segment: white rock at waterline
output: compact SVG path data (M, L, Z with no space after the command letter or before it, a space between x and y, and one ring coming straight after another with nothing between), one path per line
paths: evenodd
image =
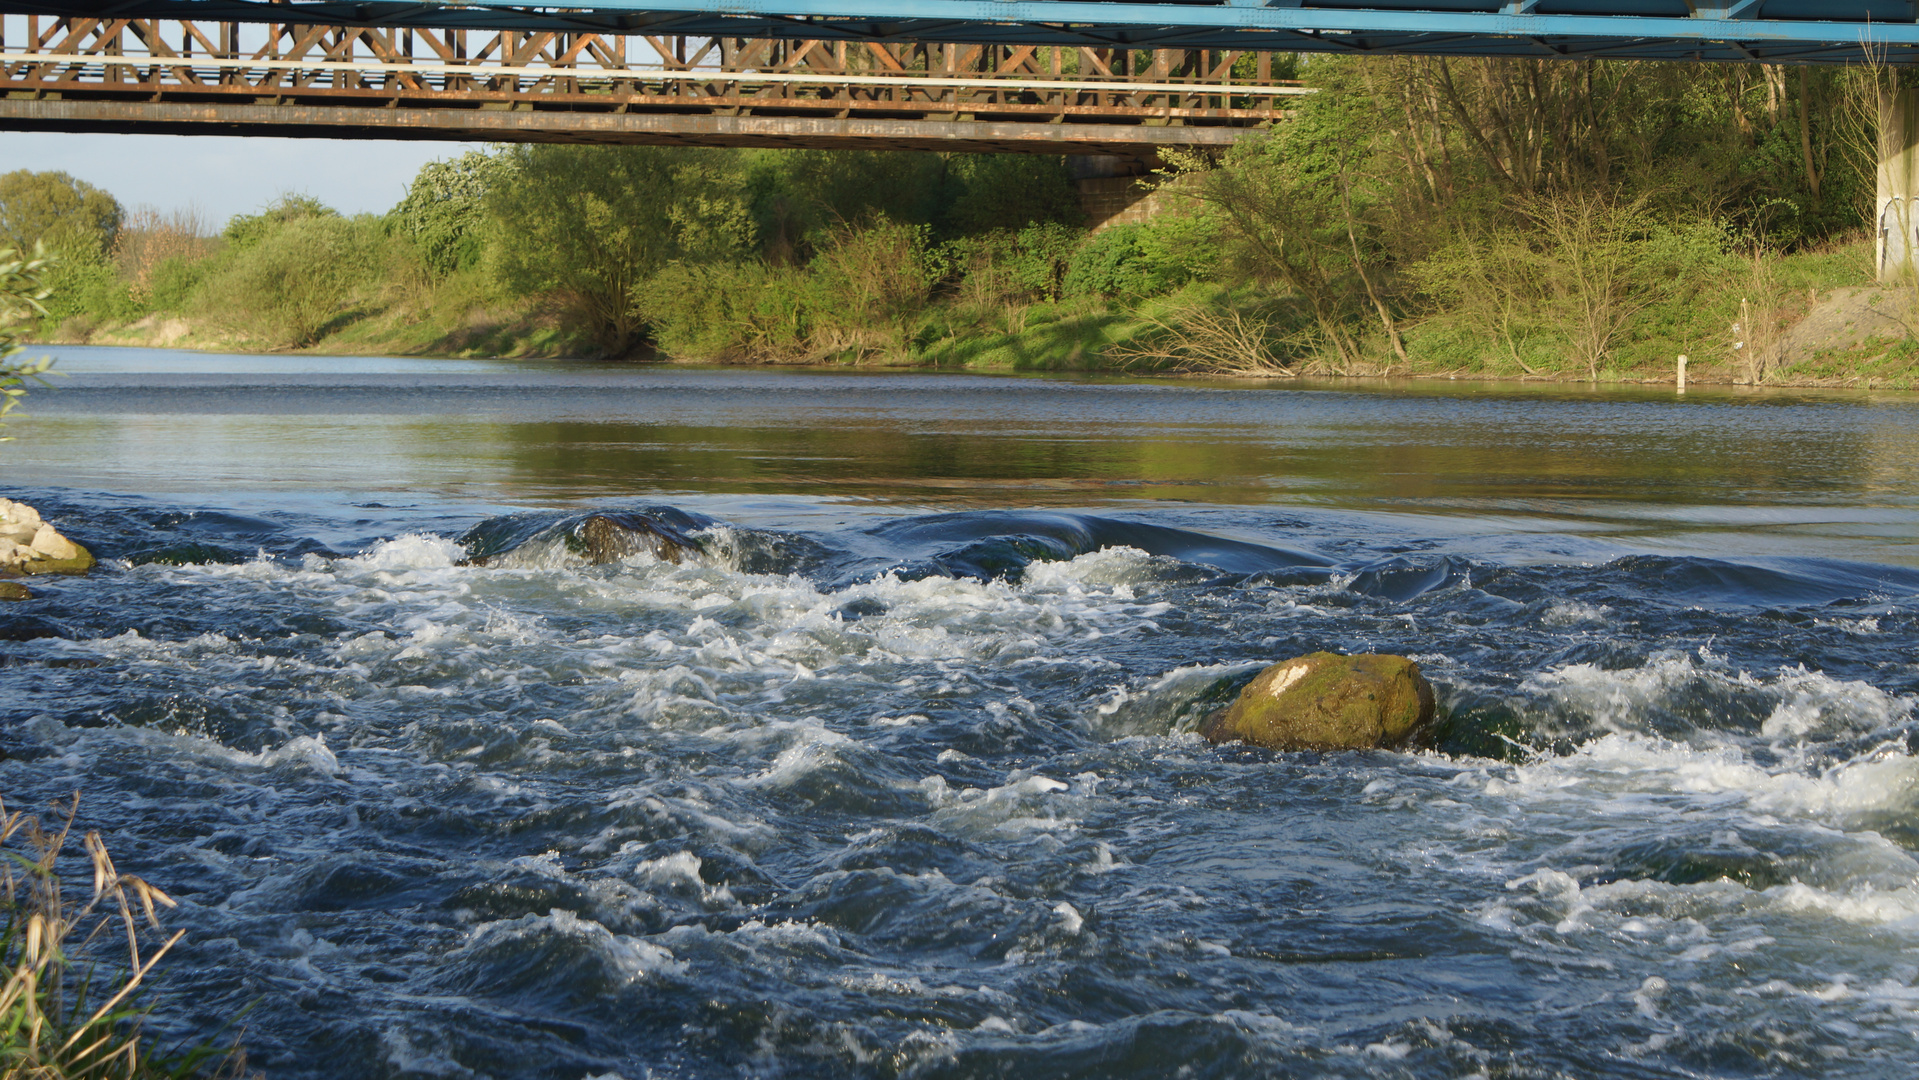
M56 531L51 524L42 523L34 535L28 548L43 558L64 560L78 558L80 553L79 547Z
M35 507L0 497L0 569L20 573L50 572L71 573L82 572L92 565L93 559L85 550L62 535L50 524L42 520Z
M43 521L36 509L29 505L0 497L0 522L30 524L36 527Z
M0 497L0 538L25 546L31 545L33 539L43 523L37 511L33 507Z

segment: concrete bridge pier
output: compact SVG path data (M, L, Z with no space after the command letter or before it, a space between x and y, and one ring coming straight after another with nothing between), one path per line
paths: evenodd
M1879 123L1876 212L1877 228L1876 255L1879 281L1889 281L1919 277L1919 89L1881 92L1878 113Z

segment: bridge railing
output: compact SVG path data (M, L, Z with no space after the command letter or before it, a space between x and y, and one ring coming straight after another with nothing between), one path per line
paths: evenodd
M1277 117L1304 88L1272 76L1272 54L1210 50L786 40L522 31L488 31L10 15L0 19L0 93L68 98L179 99L532 109L698 111L732 115L875 115L956 119L986 116L1033 121L1245 126Z

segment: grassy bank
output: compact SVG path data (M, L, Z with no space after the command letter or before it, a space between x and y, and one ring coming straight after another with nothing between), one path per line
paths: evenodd
M1322 355L1276 359L1311 315L1297 299L1197 282L1171 293L1122 303L1086 297L969 310L956 303L934 304L922 312L905 349L767 358L703 354L677 357L656 349L636 350L635 360L911 367L996 372L1084 372L1227 375L1261 378L1304 376L1479 378L1589 382L1593 376L1569 353L1540 348L1516 354L1495 332L1438 319L1405 327L1406 359L1380 349L1353 364ZM1711 278L1687 298L1687 310L1655 321L1648 331L1622 342L1596 376L1600 383L1673 382L1678 355L1687 355L1690 382L1909 389L1919 377L1919 349L1910 330L1916 305L1910 288L1879 288L1872 282L1870 242L1856 241L1773 257L1763 268L1740 267ZM368 305L341 318L339 327L299 352L314 354L554 359L596 356L591 340L568 329L565 312L546 304L500 302L442 314ZM178 315L159 314L50 340L226 351L259 350L260 343ZM1757 333L1740 333L1739 322L1765 319Z
M1026 156L542 146L478 153L428 166L389 213L346 218L297 195L213 229L176 217L121 213L108 196L66 181L67 216L42 229L60 257L41 339L250 350L1175 374L1482 377L1601 382L1669 381L1682 354L1695 382L1903 386L1911 379L1919 309L1910 287L1874 289L1869 235L1873 126L1886 72L1653 65L1646 63L1315 59L1298 70L1318 90L1288 120L1216 157L1177 156L1151 178L1162 212L1146 222L1089 230L1063 159ZM14 221L8 187L60 185L46 173L0 177L0 232Z

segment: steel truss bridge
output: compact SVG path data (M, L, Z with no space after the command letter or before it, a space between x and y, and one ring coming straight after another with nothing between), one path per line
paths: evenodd
M0 22L0 127L23 129L811 147L847 146L1097 154L1141 158L1164 146L1225 145L1244 127L1273 120L1302 88L1272 80L1269 54L1197 49L1124 50L1111 48L612 34L587 32L357 27L316 24L14 16Z
M359 27L473 29L833 40L951 42L1140 49L1168 48L1361 54L1402 53L1485 56L1591 57L1784 63L1846 62L1874 55L1896 64L1914 63L1919 37L1914 0L1161 0L1023 0L579 0L566 6L530 4L522 0L5 0L0 11L98 18L161 18L264 23L287 22Z
M1271 79L1270 52L1644 59L1782 63L1919 63L1919 3L1914 0L1206 0L1152 3L1087 0L589 0L568 8L502 0L0 0L0 128L450 139L1017 150L1145 157L1167 145L1224 145L1244 128L1276 118L1298 88Z

